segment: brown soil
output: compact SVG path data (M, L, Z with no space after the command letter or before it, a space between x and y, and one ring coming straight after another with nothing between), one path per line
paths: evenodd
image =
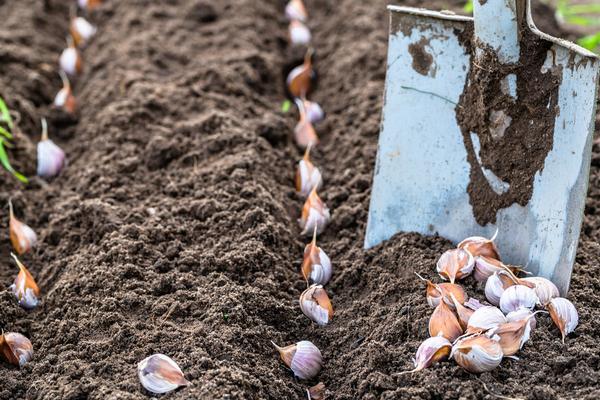
M0 93L21 116L16 165L32 176L35 170L35 147L41 114L50 117L50 134L67 152L70 163L62 175L49 185L36 180L24 190L3 172L1 205L11 196L19 215L40 234L41 245L24 259L43 289L43 303L30 313L18 307L9 291L0 292L0 328L25 333L33 342L36 358L21 370L0 363L0 399L147 399L136 377L136 363L153 352L167 353L178 362L193 385L164 397L176 399L302 399L307 383L297 382L280 363L269 340L285 345L304 338L315 342L324 352L325 367L319 377L333 399L492 399L491 393L532 399L599 398L600 282L597 272L600 255L600 141L595 143L586 215L569 297L580 310L580 325L564 346L547 316L539 318L538 327L517 361L507 360L493 372L474 377L448 361L415 375L393 376L412 367L411 358L426 334L429 309L414 270L433 276L435 260L450 244L442 239L403 233L367 253L362 247L378 135L385 70L387 31L386 0L308 0L321 83L313 96L328 111L328 120L318 127L323 143L312 152L326 179L322 196L334 215L320 242L334 262L334 278L327 287L337 312L331 325L319 329L300 313L297 300L304 286L299 271L304 244L296 222L302 202L293 191L293 166L302 153L292 143L291 132L296 116L278 111L284 95L282 76L295 52L287 49L283 1L223 0L108 1L91 18L100 32L85 51L85 73L74 86L82 107L76 120L47 109L59 84L55 65L66 35L67 7L54 0L46 11L41 0L0 1ZM9 262L8 230L2 229L0 281L8 287L17 269ZM429 7L451 6L443 1L426 1Z

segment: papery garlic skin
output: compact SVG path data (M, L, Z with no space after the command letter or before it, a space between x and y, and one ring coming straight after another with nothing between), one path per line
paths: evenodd
M540 304L545 305L549 303L552 299L560 296L559 290L556 285L549 280L545 278L541 277L527 277L520 280L523 281L534 284L535 286L533 289L537 296L539 300Z
M9 234L12 245L19 256L27 252L37 244L37 235L30 227L17 219L14 215L12 203L9 199Z
M301 234L304 235L312 233L316 228L316 233L319 234L324 230L330 219L330 213L328 208L318 195L315 188L313 188L306 201L303 207L301 217L298 222L302 230Z
M12 252L11 255L19 268L19 272L13 284L9 288L15 296L20 306L28 310L35 308L39 303L40 290L33 277L27 269Z
M296 99L305 99L312 88L312 82L315 76L312 66L312 59L313 49L309 48L305 56L303 64L296 67L291 70L287 77L286 82L288 90L291 96Z
M510 312L506 315L507 322L516 322L524 319L528 319L531 330L535 329L537 325L536 319L531 310L527 308L521 308L517 310Z
M78 4L81 9L86 10L91 10L96 7L100 5L101 1L102 0L78 0Z
M70 76L74 76L82 72L82 63L81 58L78 51L75 47L69 47L64 49L60 56L59 63L61 70Z
M569 300L559 297L557 297L550 300L546 307L553 321L561 332L562 338L563 344L567 335L574 331L578 324L579 318L578 313L574 305Z
M325 398L325 392L326 388L323 382L319 382L318 384L314 386L307 389L307 396L308 400L324 400Z
M19 333L3 333L0 336L0 354L11 364L22 367L33 358L33 347L29 339Z
M310 284L326 285L331 278L332 274L332 267L330 259L324 251L316 245L316 233L313 239L313 241L305 247L304 257L301 269L304 279Z
M322 185L322 176L320 171L310 160L309 156L310 146L308 146L305 154L302 160L299 161L296 173L295 181L296 187L296 191L303 196L308 196L313 189L319 190Z
M317 124L325 119L325 113L319 104L315 102L307 100L303 100L304 106L308 120L313 124Z
M463 330L457 317L448 305L443 301L441 301L432 314L428 325L430 337L441 336L451 341L455 340L463 334Z
M450 354L452 346L451 342L447 339L441 336L435 336L427 339L420 345L416 353L415 359L414 361L415 369L408 372L415 372L427 368L435 363L446 359Z
M517 310L520 308L526 308L531 310L540 302L534 290L522 285L515 285L507 288L502 294L499 305L501 310L506 314Z
M302 0L292 0L288 2L285 8L285 14L287 19L291 21L296 20L300 21L305 22L308 16L305 5L303 4Z
M457 247L465 250L469 252L473 257L482 256L499 260L501 259L497 248L494 241L498 233L497 230L491 239L488 239L483 237L475 236L464 239Z
M497 328L499 325L507 322L506 318L500 309L492 306L483 306L474 311L474 312L469 319L467 329L467 333L485 332L486 330Z
M172 359L165 355L159 353L150 356L138 363L138 377L143 387L150 392L157 394L161 394L169 392L183 386L187 386L192 383L186 380L179 366Z
M288 34L289 32L290 43L293 45L301 45L299 46L308 45L310 42L312 37L309 28L300 21L296 20L292 20L289 25Z
M316 376L322 368L322 355L319 349L314 344L309 341L301 341L295 344L281 348L272 342L278 351L284 364L290 368L296 377L300 379L310 379Z
M452 283L465 277L471 273L475 265L473 256L465 250L459 249L452 249L443 253L436 265L436 268L438 273L442 279L448 280Z
M483 335L478 335L459 339L454 345L452 349L451 355L459 365L468 371L474 373L480 373L490 371L500 365L503 357L502 349L498 341Z
M500 338L499 343L502 349L504 356L512 356L516 354L530 338L531 328L528 319L523 319L517 321L504 323L488 333L488 336L492 336L496 335Z
M70 88L61 88L56 95L53 103L57 108L61 108L71 114L75 112L77 106L76 103L75 97L73 96Z
M37 156L38 160L37 169L37 175L43 178L51 178L57 176L61 171L65 164L65 152L51 140L47 139L39 142L37 146Z
M294 129L294 138L297 145L302 148L307 148L311 146L319 143L319 139L317 134L311 122L307 119L304 115L296 125Z
M500 302L500 299L505 290L509 287L516 284L513 280L509 273L505 271L499 271L493 273L486 281L484 293L487 300L493 305L498 306Z
M74 17L71 22L70 31L76 46L84 46L96 33L96 28L91 24L83 17Z
M475 259L475 266L473 272L473 277L479 282L486 282L488 278L496 272L502 271L506 269L504 265L501 261L483 256L476 256Z
M321 285L312 285L302 293L300 297L300 308L305 315L319 326L325 326L330 322L334 314L331 302L326 292Z

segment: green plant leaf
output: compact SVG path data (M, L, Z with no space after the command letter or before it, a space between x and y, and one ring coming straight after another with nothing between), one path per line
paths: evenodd
M17 179L22 182L26 184L29 182L27 178L13 168L9 161L8 156L4 147L5 142L5 138L0 138L0 162L4 167L8 171Z
M577 25L585 27L590 26L597 24L597 19L595 18L588 17L572 14L568 14L564 15L564 21L570 24Z
M598 32L598 33L580 38L577 42L579 45L589 50L593 51L600 50L600 32Z
M5 121L7 124L9 129L12 131L14 127L13 124L12 118L10 114L9 110L4 101L0 96L0 121Z
M463 10L467 13L473 13L474 6L473 4L473 0L468 0L465 4L463 8Z
M13 139L13 135L11 133L1 126L0 127L0 135L2 135L6 137L8 139Z
M290 109L292 104L290 100L287 99L282 103L281 110L284 114L285 113L289 112Z

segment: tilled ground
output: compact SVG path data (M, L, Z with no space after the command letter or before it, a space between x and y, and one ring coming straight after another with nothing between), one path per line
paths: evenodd
M49 184L36 180L24 190L2 173L1 204L12 198L19 215L40 234L41 244L25 260L43 290L43 302L33 313L19 309L9 291L0 292L0 327L32 338L36 359L20 370L1 364L0 399L146 399L135 372L137 362L153 352L164 352L177 361L194 385L166 396L183 399L301 399L307 383L298 382L280 363L269 341L286 344L307 338L324 352L325 366L320 376L333 399L462 398L492 398L493 394L534 399L599 398L600 281L597 268L600 258L600 143L596 143L584 225L569 298L580 308L580 327L563 345L549 318L543 316L518 361L505 360L497 370L474 377L448 361L415 375L393 376L412 367L411 358L426 334L430 310L414 270L433 276L435 260L451 244L442 239L403 233L369 252L362 249L379 126L384 79L387 36L386 0L308 0L320 81L314 97L328 111L327 121L318 127L323 142L313 153L326 178L322 196L333 212L333 221L319 241L334 263L334 278L328 287L337 315L325 329L310 324L300 311L296 300L305 286L298 272L305 242L296 223L302 202L293 189L293 169L301 154L290 138L296 116L278 111L284 95L283 75L302 53L287 48L283 1L225 0L109 1L89 18L100 28L97 36L85 51L85 74L74 84L81 106L77 120L47 108L60 84L55 65L65 40L69 10L64 1L0 1L0 93L21 116L15 166L33 176L40 115L51 121L50 135L66 150L70 161L62 176ZM2 229L0 281L7 288L17 271L9 261L8 229ZM556 35L558 29L546 13L539 26ZM444 1L427 1L429 7L452 7ZM472 294L476 284L466 281Z

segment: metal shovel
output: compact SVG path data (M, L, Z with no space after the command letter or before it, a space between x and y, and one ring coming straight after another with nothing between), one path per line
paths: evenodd
M569 42L552 37L537 30L532 20L529 0L474 0L474 18L413 8L389 6L391 17L384 106L365 243L365 249L374 246L401 231L410 231L428 235L438 234L456 243L469 236L491 237L497 230L496 242L504 262L523 266L531 273L551 279L563 294L567 293L581 226L588 182L600 63L594 54Z

